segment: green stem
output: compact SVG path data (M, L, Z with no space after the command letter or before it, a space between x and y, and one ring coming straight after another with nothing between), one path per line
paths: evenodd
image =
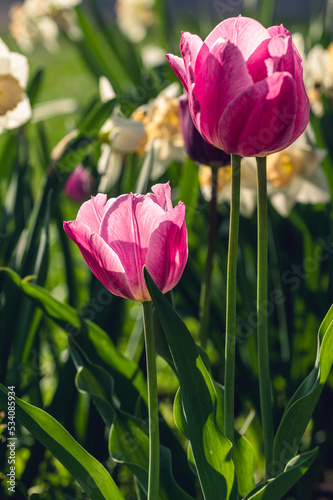
M257 157L257 182L258 186L257 201L258 227L257 274L257 336L259 376L260 405L263 430L266 468L266 477L270 478L270 468L273 458L274 429L273 422L272 407L271 386L269 364L268 327L267 314L267 298L268 276L268 242L267 219L267 189L266 166L266 157L261 158Z
M160 457L159 444L159 426L158 403L157 380L155 346L152 311L152 301L142 303L143 308L144 331L146 352L148 396L149 430L149 462L148 491L147 500L157 500L159 497L159 461Z
M224 434L233 444L234 440L234 397L235 375L235 357L236 335L237 324L236 317L237 272L237 262L239 219L240 193L240 173L241 157L232 153L231 158L231 173L232 171L231 186L230 217L229 237L227 271L227 287L226 310L226 331L225 354L224 400Z
M208 245L203 282L201 286L199 309L200 328L199 333L200 346L205 349L207 345L210 308L211 282L211 278L215 246L216 230L217 208L217 192L218 170L217 168L211 168L211 182L212 192L210 204L209 222L208 231Z

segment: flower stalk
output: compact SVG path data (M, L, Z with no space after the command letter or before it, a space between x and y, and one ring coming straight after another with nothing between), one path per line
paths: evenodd
M159 439L158 397L155 345L153 324L152 305L151 301L142 302L143 309L144 331L146 353L147 373L148 397L149 434L149 459L148 482L148 491L147 500L155 500L159 498L159 464L160 460Z
M207 254L204 273L204 277L201 288L199 310L200 325L199 336L200 343L202 348L205 349L207 345L210 307L211 285L211 277L213 265L213 260L215 247L216 233L217 207L217 192L218 172L218 168L211 168L211 196L209 218Z
M260 405L263 430L266 468L266 478L270 478L270 465L272 464L273 456L274 428L273 423L269 358L268 332L267 309L266 311L267 300L268 266L268 240L267 217L267 186L266 157L257 157L257 182L258 186L257 199L258 243L257 258L257 341L259 372Z
M234 398L235 376L235 359L236 331L237 327L236 318L237 273L237 258L238 244L239 222L240 198L240 192L241 156L232 153L231 158L231 174L232 172L231 185L230 220L227 271L226 316L225 366L224 389L224 434L233 444L234 440Z

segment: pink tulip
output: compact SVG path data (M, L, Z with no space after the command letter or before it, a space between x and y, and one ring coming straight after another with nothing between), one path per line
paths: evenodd
M91 195L93 191L93 177L91 173L80 163L73 171L67 181L64 188L65 193L72 199L75 201L80 202L86 201Z
M266 29L258 22L252 19L240 16L222 21L208 36L204 42L197 36L186 32L182 34L180 49L183 59L169 54L168 59L173 69L188 93L191 114L196 127L206 141L230 154L238 154L242 156L263 156L286 148L298 138L305 129L309 120L309 101L304 88L302 60L291 38L290 32L281 25Z
M183 272L188 257L187 234L185 222L185 205L181 202L173 209L171 199L171 189L168 183L152 186L153 193L145 195L131 193L107 200L106 194L99 194L82 205L75 221L64 222L64 230L78 246L84 258L94 274L110 292L118 296L139 301L151 300L143 276L143 266L146 265L148 271L161 291L165 293L177 284Z

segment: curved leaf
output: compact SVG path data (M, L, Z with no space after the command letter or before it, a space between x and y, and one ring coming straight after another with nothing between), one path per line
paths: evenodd
M49 318L56 322L66 332L78 351L90 362L101 366L114 377L116 392L117 396L121 402L123 409L127 411L133 411L137 400L140 396L147 403L147 391L145 379L142 373L135 362L124 357L116 348L107 334L98 326L91 321L79 316L78 312L72 307L66 304L60 302L53 298L47 290L34 284L29 283L29 278L21 279L19 275L9 268L0 268L6 272L12 280L22 291L26 295L36 302L38 306L42 308Z
M319 329L318 336L318 345L317 356L315 366L293 395L286 408L277 431L274 443L274 456L271 474L275 475L281 471L276 464L283 466L296 454L302 437L309 422L328 376L333 362L333 306L332 306L323 321Z
M32 405L15 397L16 405L16 417L24 427L42 443L64 466L69 471L92 500L125 500L110 475L102 465L83 448L75 440L61 425L61 424L46 412ZM0 383L0 401L5 407L7 404L7 389Z
M249 495L244 498L244 500L280 500L305 473L311 465L316 457L318 449L316 449L298 456L289 461L284 470L284 471L275 478L267 481L258 485Z
M144 276L155 307L165 333L180 386L181 397L185 419L186 433L190 443L203 493L206 500L215 500L217 491L222 499L235 498L236 481L234 467L231 456L232 446L230 442L221 432L216 422L215 413L217 398L216 389L190 333L185 325L173 309L168 301L155 284L144 266Z

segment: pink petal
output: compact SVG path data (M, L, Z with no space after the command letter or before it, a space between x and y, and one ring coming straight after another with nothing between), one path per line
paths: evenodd
M153 231L158 223L161 217L165 213L163 209L149 197L135 194L121 196L115 200L103 217L100 228L100 235L118 256L122 264L126 274L130 289L137 300L142 300L137 297L147 297L147 291L142 272L143 265L145 264L150 235Z
M295 78L297 102L296 116L293 133L290 141L288 145L295 141L305 129L309 121L310 106L308 97L304 87L303 76L303 62L291 38L289 31L287 30L281 25L276 31L282 32L270 41L269 50L273 58L281 57L277 64L277 71L288 71Z
M166 56L171 66L177 77L178 77L187 92L188 87L187 84L187 77L186 73L185 66L183 59L179 57L172 54L167 54Z
M168 181L167 183L163 184L157 184L153 186L151 188L154 194L148 193L146 196L151 198L165 211L171 210L173 208L171 198L171 191L170 182Z
M196 79L192 99L200 103L200 117L196 116L196 122L201 133L205 140L217 147L220 147L219 127L218 126L220 118L229 104L239 93L252 86L253 82L248 72L247 67L239 50L232 43L221 40L217 40L206 59L199 74Z
M187 234L185 222L185 207L183 203L179 203L174 209L168 211L160 220L159 224L152 234L150 239L146 262L147 268L158 287L165 293L174 287L178 282L183 272L188 256Z
M187 78L187 84L189 91L191 86L195 81L197 68L204 60L204 55L201 51L203 43L200 37L187 32L184 32L182 35L180 45L180 51L184 61ZM197 64L197 57L200 52L200 58ZM206 56L208 52L208 49L206 49Z
M223 21L213 29L211 33L207 37L204 42L210 49L213 46L217 39L222 38L228 40L238 47L246 61L256 49L265 39L269 39L270 35L268 32L259 22L247 17L237 16L239 17L230 18Z
M220 123L222 149L229 153L236 153L242 156L263 156L285 148L293 133L296 109L296 86L292 77L287 73L274 73L273 75L254 85L236 97L230 104L221 118Z
M114 200L114 199L107 200L107 195L98 193L96 197L92 196L90 200L85 202L80 208L78 212L76 220L81 222L90 228L91 232L95 232L98 233L101 220L107 208Z
M275 65L276 71L285 71L289 72L293 77L295 73L294 54L292 40L290 36L282 35L278 35L271 39L268 45L268 50L270 55L274 61Z
M89 228L81 222L74 221L72 222L64 222L64 230L68 235L78 246L86 262L94 274L110 292L118 296L135 300L135 298L129 287L124 269L118 257L115 253L98 234L90 232Z
M272 38L278 35L284 35L291 36L290 32L285 28L284 27L282 23L281 25L277 26L273 26L268 28L267 31Z

